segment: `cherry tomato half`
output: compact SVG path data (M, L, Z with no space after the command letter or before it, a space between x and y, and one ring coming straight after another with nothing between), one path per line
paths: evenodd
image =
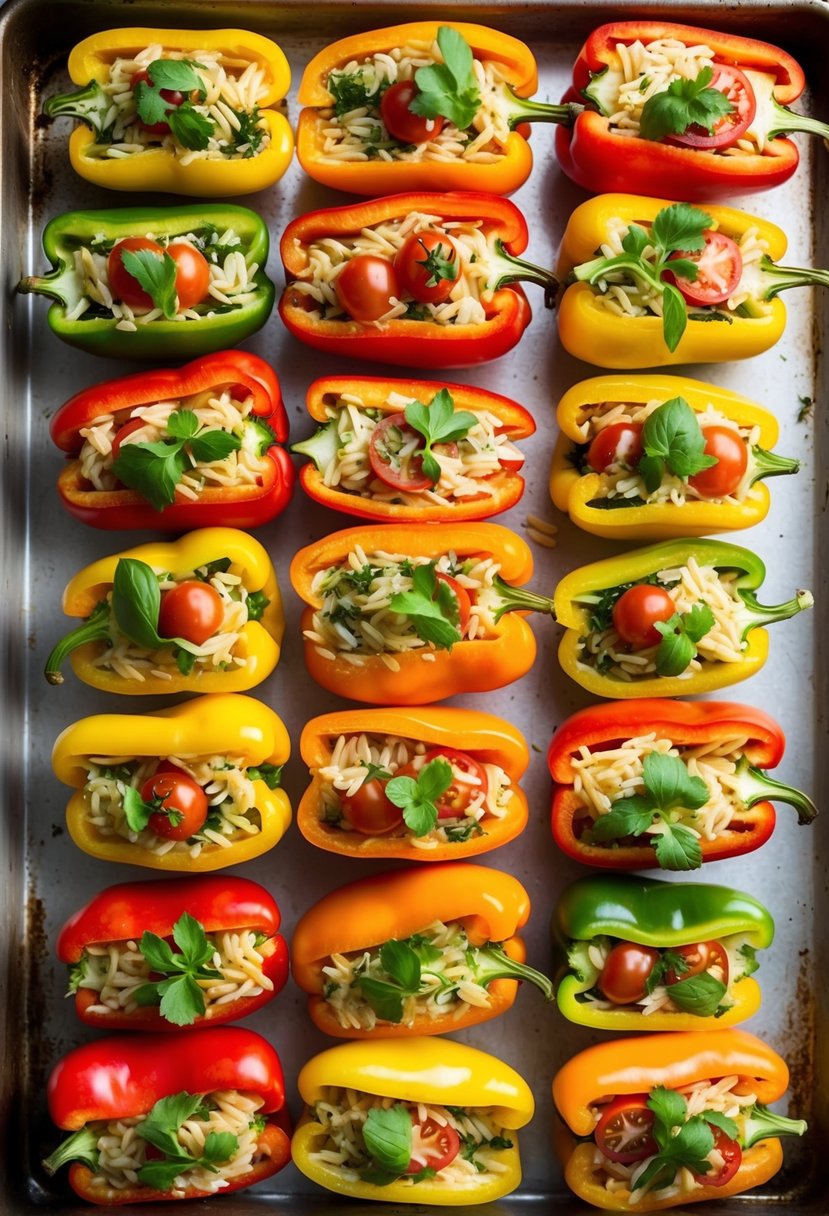
M436 748L426 752L424 764L439 759L446 760L451 766L453 774L452 783L436 802L439 820L462 817L473 800L480 794L486 795L488 791L488 781L485 769L470 754L450 748Z
M158 632L161 637L168 638L180 637L196 645L201 645L217 632L225 615L221 598L216 590L208 584L197 580L187 580L162 594L159 615Z
M748 466L748 446L737 431L730 427L713 425L703 428L702 432L705 441L704 454L715 458L717 463L689 477L689 484L697 493L707 498L723 498L733 493L741 482Z
M147 827L156 835L168 839L183 841L188 839L201 829L207 818L208 810L208 801L203 789L187 774L170 766L171 771L158 771L143 783L140 793L143 801L149 804L161 799L161 808L150 816Z
M665 142L681 146L708 150L721 149L731 146L740 139L753 121L756 111L756 100L753 88L747 76L738 67L723 63L715 63L713 75L709 87L724 93L734 108L732 112L717 121L712 132L702 125L692 124L683 134L666 136Z
M168 245L167 252L176 264L176 290L179 310L192 308L204 301L208 294L210 282L210 270L208 262L198 249L185 242L175 242Z
M696 264L698 269L697 278L692 281L667 271L664 276L673 282L688 303L703 306L711 306L725 302L733 295L739 284L742 274L742 257L738 244L723 233L709 230L704 234L705 243L702 250L691 252L677 252L670 255L669 261L679 259L688 260Z
M691 978L708 971L715 966L721 968L723 981L727 986L730 972L728 953L718 940L677 946L673 952L680 956L688 968L680 973L672 968L666 972L665 983L670 986L685 979Z
M434 482L422 471L422 460L416 452L402 460L399 455L402 448L409 445L414 438L419 440L419 452L423 449L423 438L407 423L403 412L385 416L376 426L371 436L368 453L370 466L376 477L391 487L411 492L421 492L432 488Z
M424 231L410 236L395 256L394 267L403 290L409 293L418 302L435 304L447 301L457 280L458 272L457 250L451 238L445 234L432 231Z
M601 1152L611 1161L623 1164L630 1164L644 1159L655 1154L658 1148L652 1134L654 1115L648 1106L646 1094L618 1096L605 1107L594 1133L596 1142Z
M742 1148L737 1141L729 1137L719 1128L711 1127L714 1137L714 1148L719 1152L723 1159L723 1166L718 1169L714 1168L703 1174L692 1173L695 1181L705 1186L721 1187L727 1184L735 1175L739 1169L742 1161Z
M453 577L440 571L436 571L436 580L445 584L449 587L455 596L458 608L458 627L462 634L465 633L471 614L472 601L468 591Z
M444 126L445 120L441 115L431 119L412 112L410 105L419 91L414 81L401 81L392 85L384 92L380 105L381 118L390 135L395 139L408 144L421 144L436 138Z
M586 461L590 468L599 473L603 472L612 465L621 464L632 469L639 461L643 453L642 442L642 423L618 422L605 427L598 431L589 446Z
M662 637L655 627L656 622L666 622L676 613L676 606L666 590L650 584L636 584L624 592L613 606L612 615L613 626L621 639L635 650L640 650L659 643Z
M132 418L117 430L113 438L111 450L111 458L113 462L117 459L119 453L122 445L127 439L131 435L145 427L146 423L140 418Z
M350 827L359 833L371 836L383 835L391 831L403 822L402 811L385 796L385 782L376 778L365 782L352 794L343 795L341 799L341 809Z
M185 99L184 94L177 90L161 89L160 96L171 106L178 107L182 105ZM166 134L170 132L170 127L166 120L151 124L144 123L139 117L138 123L145 131L155 134ZM133 91L138 83L144 83L152 86L149 70L143 69L133 74L130 83L130 87Z
M393 263L387 259L373 254L361 254L351 258L345 265L335 281L335 290L341 307L353 320L368 322L377 320L392 308L392 298L400 298L400 289Z
M597 985L605 998L614 1004L623 1005L634 1004L646 995L646 983L660 957L658 950L643 945L627 942L621 942L611 949L601 973L597 981Z
M416 1145L405 1174L415 1174L428 1167L438 1172L449 1165L458 1155L460 1148L460 1140L458 1132L448 1124L442 1126L428 1116L423 1122L413 1121L413 1132Z

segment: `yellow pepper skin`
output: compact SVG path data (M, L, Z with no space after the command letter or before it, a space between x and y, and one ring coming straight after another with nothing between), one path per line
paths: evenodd
M786 321L786 307L775 297L764 308L764 315L755 317L735 316L721 323L688 319L687 328L673 353L664 343L660 316L620 317L600 306L596 289L585 283L574 283L566 288L557 307L560 342L570 354L586 362L613 369L635 369L673 364L728 362L757 355L771 348L782 336ZM624 194L602 194L576 207L568 222L559 252L556 271L563 281L573 268L592 259L607 236L611 219L650 224L661 209L672 205L671 201ZM757 227L760 239L767 242L767 254L775 263L784 255L787 245L785 234L776 225L732 208L705 204L699 208L711 217L711 227L738 241L748 228Z
M85 683L104 691L130 695L173 694L183 692L238 692L253 688L269 676L278 663L284 628L284 613L275 573L265 548L248 533L228 528L207 528L192 532L172 543L150 543L100 559L80 571L67 585L63 598L63 609L68 616L87 617L111 589L116 566L121 557L131 557L175 574L184 574L222 557L231 558L230 572L240 575L248 591L262 591L270 601L259 621L248 621L242 629L236 653L247 660L245 666L232 669L199 672L196 667L188 676L181 674L168 681L149 675L142 682L94 667L93 662L103 649L102 642L89 642L72 651L70 661L76 676Z
M250 158L197 158L184 165L166 148L157 147L125 157L96 156L97 133L84 122L72 132L69 142L70 163L76 172L87 181L115 191L156 191L203 198L214 198L245 195L274 185L286 172L293 155L293 134L286 116L272 107L286 96L291 80L289 64L278 44L256 33L237 29L188 30L139 28L104 30L79 42L70 53L67 67L73 83L82 87L94 81L100 84L107 82L110 65L117 58L131 55L157 43L167 50L184 52L213 51L255 63L264 70L267 92L258 106L271 140L265 149Z
M174 755L224 755L244 757L245 768L266 764L284 765L290 754L290 738L279 716L254 698L231 694L214 694L145 715L102 714L84 718L67 727L56 740L52 754L52 768L59 780L75 789L67 808L67 826L74 843L85 852L102 860L172 872L204 873L238 864L264 854L278 843L291 822L291 805L283 789L271 790L263 780L253 782L262 823L260 832L233 842L227 847L206 845L197 857L183 857L174 851L158 855L116 835L102 835L89 821L88 809L82 790L88 776L85 762L89 756L110 756L115 763L125 759Z
M715 503L689 499L682 507L670 502L638 505L616 510L605 510L588 505L600 494L601 474L593 472L582 474L569 457L575 446L585 443L582 427L593 416L594 408L609 402L642 405L657 399L663 402L681 396L696 413L703 413L709 405L742 427L760 426L759 448L772 449L779 438L779 426L774 415L734 392L688 378L665 375L622 375L597 376L577 383L564 394L557 407L557 420L560 432L552 458L549 487L553 503L584 531L613 540L661 540L684 536L701 536L751 527L765 519L772 501L767 486L759 480L751 487L751 496L740 503Z
M490 1055L453 1040L426 1037L401 1040L361 1041L338 1045L314 1057L301 1070L298 1081L299 1092L309 1108L320 1098L329 1085L408 1102L486 1109L497 1124L512 1131L526 1125L534 1114L534 1100L529 1086L512 1068ZM483 1204L513 1192L522 1180L518 1146L496 1151L497 1160L506 1168L489 1182L471 1190L455 1190L428 1179L414 1185L401 1179L383 1187L367 1182L346 1180L338 1168L309 1159L327 1133L306 1109L292 1140L292 1159L303 1174L325 1188L356 1199L444 1206Z

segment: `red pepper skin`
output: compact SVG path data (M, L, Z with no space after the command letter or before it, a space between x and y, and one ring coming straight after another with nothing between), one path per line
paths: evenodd
M51 420L50 433L55 445L71 456L78 456L84 441L79 431L104 414L124 412L153 402L178 399L213 388L239 385L254 396L253 414L269 424L279 444L287 444L289 427L278 378L268 363L252 353L236 350L211 353L176 369L157 369L108 380L75 394L60 407ZM286 507L291 497L295 476L292 462L286 448L274 444L267 450L268 466L259 485L232 488L216 487L203 491L198 501L179 499L159 513L138 492L125 488L105 492L88 488L74 459L62 471L57 482L62 505L73 516L89 526L110 530L151 529L164 532L180 532L210 526L258 527L270 521Z

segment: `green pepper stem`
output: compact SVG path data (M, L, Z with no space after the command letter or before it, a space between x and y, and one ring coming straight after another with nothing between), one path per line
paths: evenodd
M50 1176L56 1173L59 1168L68 1162L77 1161L83 1161L94 1170L98 1166L97 1134L87 1127L83 1127L65 1139L53 1153L42 1162L44 1168Z
M740 1138L743 1147L747 1149L763 1139L781 1136L802 1136L806 1131L808 1126L806 1120L796 1120L775 1113L760 1104L751 1107L745 1120Z
M66 307L70 307L83 294L79 291L78 278L73 265L63 264L42 276L26 276L17 283L16 292L23 294L41 294L49 297Z
M64 679L60 669L67 656L78 647L93 641L108 640L110 635L110 605L105 601L100 601L85 622L65 636L53 649L48 658L44 673L48 683L55 685L61 685Z
M319 472L323 473L343 445L338 432L336 420L332 419L328 423L320 427L309 439L290 445L290 451L310 458Z
M773 97L769 100L776 120L770 127L767 132L768 137L772 138L782 134L797 132L813 134L825 139L829 139L829 125L807 116L795 113L786 107L782 106Z
M76 118L84 122L100 137L105 133L104 121L112 106L112 101L97 81L92 81L86 87L67 94L59 95L49 98L44 104L43 113L50 118L66 115Z
M737 766L735 788L741 799L748 808L760 801L767 800L780 801L792 806L797 810L799 825L809 825L818 814L818 809L812 801L804 792L776 780L763 771L752 766L744 756Z
M829 286L829 269L788 267L775 264L768 257L764 255L760 268L762 278L768 283L761 298L767 301L776 297L780 292L796 287L815 285Z
M554 603L552 599L537 594L531 591L514 587L496 576L493 581L492 586L499 593L500 603L493 616L497 623L506 612L517 610L522 611L540 612L554 617Z
M472 968L474 981L485 988L496 979L503 978L528 981L541 990L547 1001L552 1001L555 995L552 982L546 975L509 957L499 944L490 943L485 946L471 949L467 954L468 960Z
M752 591L740 589L739 594L748 610L749 621L743 631L743 639L753 627L760 625L766 625L792 617L814 605L814 598L810 590L798 590L794 598L780 605L766 606L760 604Z
M525 122L547 122L572 127L578 116L586 107L578 103L548 104L517 96L508 86L504 85L501 92L501 97L504 104L502 108L507 118L510 130Z
M780 475L798 473L801 463L795 458L785 457L756 446L751 449L755 467L750 482L751 486L756 482L765 478Z
M510 254L507 250L500 238L494 242L493 263L493 273L487 283L489 290L495 290L508 283L523 281L532 282L544 288L545 306L551 309L555 307L560 285L558 278L554 273Z

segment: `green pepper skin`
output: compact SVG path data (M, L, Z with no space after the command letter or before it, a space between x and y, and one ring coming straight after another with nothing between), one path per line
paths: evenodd
M227 204L174 207L135 208L67 212L52 219L45 227L42 238L43 250L54 268L45 275L25 277L17 286L18 292L42 294L54 298L46 319L55 335L68 344L104 357L153 362L184 360L235 346L263 326L273 310L275 286L263 271L269 253L269 235L264 221L250 209ZM131 332L117 329L117 318L66 319L80 297L80 284L73 265L73 251L100 234L113 242L131 236L173 237L206 228L216 228L220 233L231 226L241 240L240 251L259 267L254 277L256 299L237 308L192 320L178 321L161 318Z

